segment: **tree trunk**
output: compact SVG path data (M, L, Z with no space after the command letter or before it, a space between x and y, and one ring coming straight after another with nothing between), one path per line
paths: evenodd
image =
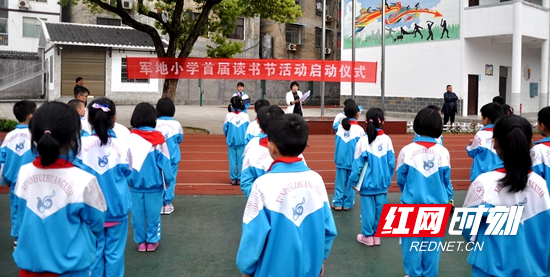
M178 83L178 79L165 79L164 86L163 84L163 89L162 98L170 98L173 102L174 100Z

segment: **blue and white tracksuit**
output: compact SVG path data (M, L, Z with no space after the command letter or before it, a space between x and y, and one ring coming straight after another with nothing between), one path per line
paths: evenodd
M172 172L168 147L162 134L150 127L140 127L133 129L126 142L129 149L129 155L128 160L131 172L130 176L127 178L132 202L132 224L134 231L134 241L137 243L155 243L159 241L161 237L161 224L160 213L163 202L163 197L165 188L175 185L175 180Z
M321 176L307 167L299 158L284 158L275 160L268 173L262 176L255 181L244 212L242 228L242 234L236 263L241 273L256 276L319 276L324 261L328 256L337 233L336 228L330 207L324 183Z
M332 125L335 132L339 131L338 130L338 127L342 124L340 124L343 119L346 118L345 114L343 111L342 113L338 113L335 117Z
M334 161L336 165L336 174L334 184L334 195L332 201L332 207L342 207L346 209L351 209L355 202L355 196L356 194L350 183L350 175L352 168L352 164L354 159L353 155L355 151L357 142L365 133L364 129L361 127L355 119L350 119L350 123L351 125L349 131L346 131L340 123L335 138L335 144Z
M443 135L439 136L441 137L435 139L438 144L443 145ZM417 138L421 136L419 135L415 133L414 132L414 137Z
M171 165L174 178L177 180L178 168L179 163L181 159L180 143L182 142L184 134L183 133L183 129L180 123L176 120L171 117L166 116L162 116L157 119L156 130L162 133L166 140L166 143L169 149L171 162ZM164 204L171 204L175 196L175 186L171 186L166 189L164 197Z
M239 110L237 110L227 114L224 121L223 130L228 148L229 170L229 175L231 180L241 180L242 162L242 158L245 146L245 133L249 123L249 117L247 113L244 113Z
M403 147L398 156L397 175L397 182L398 186L402 192L401 201L404 204L447 204L449 200L453 198L454 193L450 178L450 156L448 150L440 144L437 144L435 138L422 136L414 139L412 143ZM432 277L438 275L438 271L440 255L440 249L437 251L411 251L411 246L413 242L422 243L423 241L429 244L432 241L436 243L442 242L442 238L438 237L402 237L401 242L404 268L407 275L416 276Z
M116 136L119 141L125 142L130 134L130 130L125 126L116 122L115 122L114 126L112 129Z
M59 274L68 274L62 276L91 276L89 271L96 258L96 242L103 229L105 217L106 205L104 196L95 176L76 167L65 159L60 158L51 165L45 167L40 164L40 157L33 162L22 166L15 190L20 230L18 244L13 253L13 257L18 267L24 270L38 273L47 272Z
M5 180L10 188L10 193L9 197L10 201L10 217L12 225L10 232L11 235L17 242L19 229L17 217L17 209L14 191L20 169L23 165L31 162L36 158L31 149L31 135L27 124L18 124L15 129L7 134L0 148L0 164L4 164L3 172Z
M530 151L532 163L532 170L539 175L544 178L548 186L550 183L550 138L543 138L542 140L535 142L535 144Z
M384 134L383 130L378 129L378 134L375 140L369 145L368 136L363 136L359 141L355 149L354 159L352 169L350 176L350 186L356 187L365 164L368 163L364 178L359 192L361 200L361 216L362 228L361 233L367 237L375 235L379 223L383 205L387 203L387 192L394 174L395 164L395 156L392 142L390 137Z
M128 154L125 142L118 140L113 130L108 131L110 137L106 145L102 145L100 140L92 130L92 136L82 137L81 150L77 157L76 165L82 169L94 175L97 179L106 200L107 208L105 220L106 225L98 238L97 249L97 258L91 270L93 276L124 276L124 255L128 233L128 213L130 212L131 202L127 179L131 172L128 165Z
M257 120L254 120L250 122L246 130L245 137L245 145L253 138L259 135L262 131L259 125Z
M248 111L247 111L250 105L251 100L247 93L243 91L244 92L240 93L238 91L234 93L232 97L239 96L237 97L241 97L242 100L244 105L244 110L241 112L248 113ZM233 108L232 111L234 111Z
M91 126L88 121L87 118L84 117L80 117L81 123L81 137L85 137L90 136L92 132L91 127Z
M469 156L474 159L471 170L470 180L473 182L480 174L490 171L497 163L501 162L500 158L496 152L493 145L493 132L494 124L488 124L476 133L471 145L467 146L466 150Z
M463 235L467 241L483 243L483 251L470 251L467 261L472 267L472 276L547 276L550 256L550 233L547 228L550 220L550 201L548 188L544 179L531 171L528 176L528 184L523 191L515 193L509 193L506 187L502 187L499 181L506 176L503 164L499 163L494 166L494 170L480 175L470 186L465 200L464 207L476 207L483 205L488 208L499 206L509 207L514 206L523 206L523 211L516 235L486 235L485 232L490 224L486 220L489 213L485 213L476 236L470 236L470 229L463 230ZM504 230L506 226L496 226Z

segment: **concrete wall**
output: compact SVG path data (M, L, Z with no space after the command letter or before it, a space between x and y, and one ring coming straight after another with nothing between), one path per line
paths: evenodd
M37 71L40 70L40 60L37 55L33 58L27 58L23 59L19 58L5 58L7 57L0 58L0 86L17 80ZM42 76L37 76L25 82L4 90L0 91L0 99L27 99L32 98L34 99L41 98L42 92Z

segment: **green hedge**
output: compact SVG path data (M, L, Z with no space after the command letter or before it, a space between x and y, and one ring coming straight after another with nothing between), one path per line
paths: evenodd
M5 118L0 118L0 132L9 132L15 129L15 128L18 123L17 121Z

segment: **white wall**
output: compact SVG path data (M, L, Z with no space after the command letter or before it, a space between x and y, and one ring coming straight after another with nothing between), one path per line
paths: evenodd
M106 97L110 98L118 104L135 103L143 101L150 102L156 102L161 95L160 80L158 79L150 79L148 83L125 83L121 82L121 59L124 57L156 57L156 54L150 54L150 51L144 52L125 51L125 53L117 49L113 49L111 58L106 54L106 67L107 65L106 75L111 77L106 77Z
M32 52L37 52L39 38L23 38L23 17L46 19L47 22L60 22L60 13L61 9L56 0L49 0L45 3L43 2L29 1L30 7L29 12L20 12L19 6L18 5L19 1L9 1L8 8L19 11L9 11L8 16L8 46L0 46L0 50L2 50ZM41 14L37 12L41 12L54 13L52 14ZM20 10L22 11L28 11L26 10Z
M512 2L506 2L499 5L488 7L477 6L464 9L463 14L462 26L463 36L467 38L498 35L511 34L513 33L513 7Z
M451 83L455 92L462 97L461 73L461 40L449 40L447 41L414 43L386 46L385 56L386 60L385 67L386 76L385 81L385 96L391 96L441 98L446 86ZM380 96L380 69L381 47L356 48L356 61L378 62L377 84L356 83L356 96ZM341 83L341 95L351 95L351 83ZM351 49L343 49L342 54L342 60L351 60Z
M466 39L464 44L465 50L465 73L480 75L478 98L478 110L485 104L491 102L493 97L499 94L498 90L499 86L499 66L509 67L508 74L507 101L511 102L511 92L510 85L511 81L512 59L512 43L492 43L491 38L478 38L474 39ZM520 103L523 105L522 112L538 112L539 102L539 97L535 97L531 98L529 94L529 83L533 82L538 83L540 90L541 69L541 61L540 48L527 48L525 45L522 49L522 71L527 64L531 69L531 78L527 82L524 78L522 73ZM493 64L493 76L485 76L485 64ZM465 94L467 94L467 79L465 79L465 85L466 89Z

